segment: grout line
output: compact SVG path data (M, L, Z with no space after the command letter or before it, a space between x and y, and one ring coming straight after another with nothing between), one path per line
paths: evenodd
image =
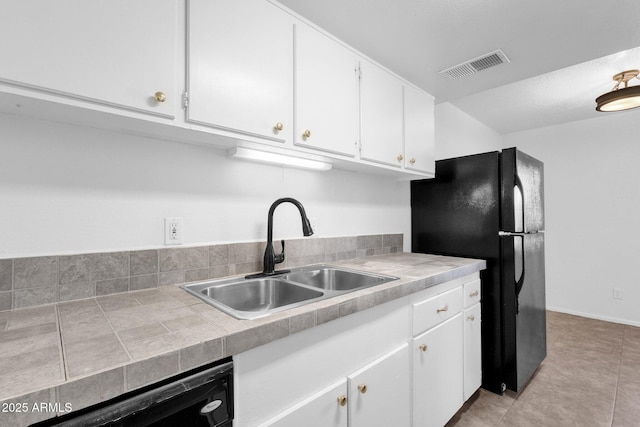
M620 378L622 363L622 357L624 350L624 345L627 326L623 326L622 342L621 345L618 363L618 369L616 381L616 390L614 398L613 406L613 410L611 416L611 426L615 425L614 424L615 416L618 397L619 392Z
M57 330L59 338L59 345L60 343L59 350L60 354L62 363L63 376L65 382L69 380L67 362L65 354L65 349L61 329L62 329L61 324L60 312L59 312L57 304L53 306L56 315L57 323Z

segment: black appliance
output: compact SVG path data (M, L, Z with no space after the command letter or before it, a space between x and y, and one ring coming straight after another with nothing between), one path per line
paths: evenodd
M488 268L481 273L482 285L482 387L499 394L508 389L519 392L546 356L546 331L544 249L543 163L513 147L505 150L437 161L434 179L411 181L412 233L412 252L428 253L486 259Z
M33 427L54 426L76 427L117 426L200 427L231 427L233 418L233 362L226 358L223 363L211 366L179 376L94 406L33 425Z

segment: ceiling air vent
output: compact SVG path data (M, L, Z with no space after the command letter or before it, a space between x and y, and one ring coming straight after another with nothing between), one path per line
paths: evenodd
M439 72L439 74L444 75L452 79L457 79L461 77L468 76L480 71L505 63L509 63L509 60L502 50L499 49L489 53L465 62L463 63Z

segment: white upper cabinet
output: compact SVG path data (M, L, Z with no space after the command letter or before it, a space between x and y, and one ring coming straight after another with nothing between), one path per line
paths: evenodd
M172 117L180 98L176 88L178 62L176 61L177 13L178 3L172 0L112 0L106 1L66 0L62 2L46 0L3 0L0 16L0 83L47 94L162 116Z
M402 167L404 158L403 135L403 82L385 70L370 62L363 59L361 63L360 92L361 136L361 158L367 160L393 166Z
M298 23L295 32L295 105L296 111L294 144L307 147L354 157L357 151L358 131L358 74L359 58L355 53L325 35L303 23Z
M434 123L434 102L433 97L410 86L404 85L404 131L405 153L404 164L405 168L422 172L435 174L435 146Z
M187 83L188 99L187 120L198 123L256 136L283 143L291 139L293 127L293 17L265 0L188 0L188 60Z

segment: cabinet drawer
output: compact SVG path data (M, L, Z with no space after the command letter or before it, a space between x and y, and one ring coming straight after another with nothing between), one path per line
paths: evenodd
M468 308L475 304L479 302L481 297L481 282L478 278L476 280L469 282L464 285L464 308Z
M417 335L458 314L462 309L462 288L456 288L433 297L413 305L413 336Z

